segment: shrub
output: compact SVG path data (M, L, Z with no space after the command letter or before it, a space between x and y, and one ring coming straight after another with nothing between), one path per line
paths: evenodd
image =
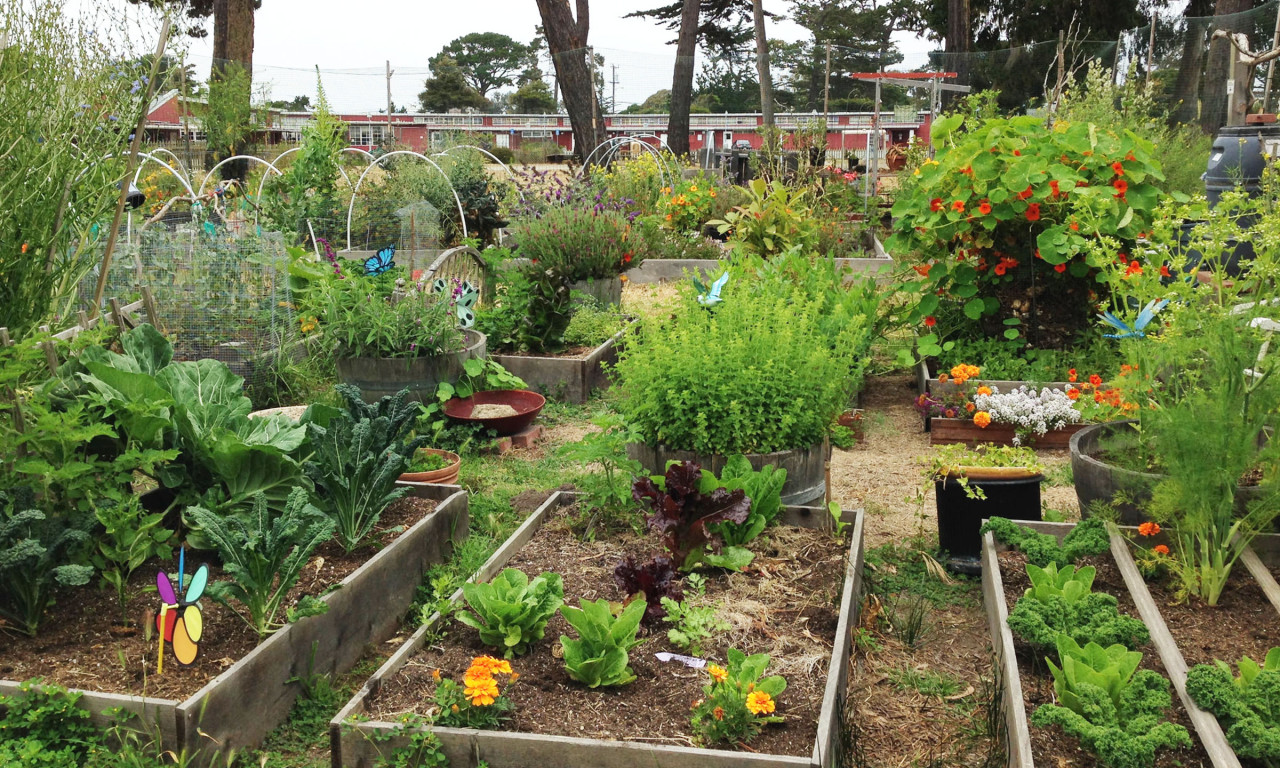
M517 254L542 269L553 269L571 281L614 278L625 270L639 265L640 260L633 251L628 218L618 211L555 205L536 218L521 219L510 228L511 237L517 244Z

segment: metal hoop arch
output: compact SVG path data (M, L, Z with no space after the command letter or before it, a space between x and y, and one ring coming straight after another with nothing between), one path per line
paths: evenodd
M605 153L600 164L605 166L610 161L615 153L620 150L623 144L642 138L651 137L656 138L661 142L661 138L648 133L634 136L618 136L601 143L585 159L582 166L581 175L585 176L594 155L604 149ZM672 185L667 178L669 168L661 152L645 141L634 142L653 155L659 166L664 188Z
M468 235L465 219L465 213L460 198L449 181L448 176L439 165L425 155L411 150L397 150L383 155L372 161L359 178L353 190L347 216L347 244L346 251L351 251L351 226L355 202L361 185L369 172L384 161L398 155L411 155L419 158L427 162L444 176L457 205L464 240Z
M193 199L198 196L195 190L192 189L189 180L167 163L151 154L146 152L139 151L138 156L157 163L165 168L179 180L187 190ZM89 171L86 167L76 178L76 182ZM115 154L108 154L101 159L106 160L118 156ZM135 174L135 186L137 177Z
M272 167L276 171L279 176L284 174L275 164L291 153L299 151L303 147L299 146L288 149L276 157L275 163L271 163ZM264 174L257 191L256 196L260 201L266 182L267 174ZM347 183L350 184L350 179L340 165L338 167L339 172ZM345 148L341 151L346 151L353 148Z
M516 178L514 173L509 166L493 154L484 148L472 145L454 145L433 156L448 155L449 152L458 149L469 149L478 151L492 159L504 169L512 181L515 182Z
M152 155L160 153L164 153L173 158L178 168L181 169L183 175L189 182L190 176L190 172L175 153L163 147L156 147L151 150ZM134 181L135 187L139 178L143 164L139 163L138 167L135 172Z
M270 170L275 171L279 176L283 173L272 163L262 158L250 155L236 155L225 159L219 162L210 168L197 191L202 192L209 179L213 177L215 171L224 165L232 161L240 159L251 160L266 165Z

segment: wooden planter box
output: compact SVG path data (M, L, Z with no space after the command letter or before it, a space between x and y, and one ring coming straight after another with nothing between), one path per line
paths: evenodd
M1241 764L1228 744L1224 733L1216 718L1195 705L1186 692L1187 665L1132 558L1127 541L1120 533L1112 531L1110 551L1134 602L1139 616L1150 632L1150 644L1158 654L1173 687L1195 729L1197 735L1215 768L1240 768ZM1012 633L1007 624L1008 613L1005 603L1005 593L996 554L1007 548L995 542L991 533L983 536L983 594L996 661L1004 688L1002 701L1007 732L1008 768L1056 768L1052 766L1034 766L1030 735ZM1262 561L1280 562L1280 536L1268 535L1256 538L1257 551L1248 548L1239 561L1260 584L1273 605L1280 611L1280 589ZM1066 523L1018 522L1029 529L1063 538L1075 525Z
M944 418L934 417L930 419L930 445L964 443L971 446L980 443L994 443L998 445L1011 445L1016 433L1011 425L993 423L984 428L979 427L969 418ZM1035 437L1030 443L1031 447L1045 449L1068 449L1073 434L1091 425L1082 423L1069 425L1061 429L1051 430L1044 435Z
M1065 390L1080 385L1067 382L1041 382L1017 380L971 379L968 383L978 386L986 386L997 388L1002 392L1007 392L1022 386L1041 388L1046 387ZM934 393L954 392L957 386L949 382L942 382L930 373L927 361L921 360L916 369L917 388L919 394Z
M116 707L137 714L158 732L165 749L195 753L197 765L224 765L227 752L253 747L287 718L300 688L290 680L313 673L337 675L349 670L364 653L366 645L383 642L395 634L427 567L445 560L469 532L468 494L456 486L408 484L411 495L439 501L438 507L343 580L340 587L320 598L329 605L328 613L303 619L276 632L185 701L80 690L79 705L91 712L93 722L101 727L111 721L104 713ZM0 694L18 694L20 681L0 680Z
M745 454L752 467L758 470L768 464L787 469L787 479L782 491L782 503L788 505L803 505L815 502L826 495L825 463L830 451L824 451L822 442L805 449L788 450L764 454ZM718 476L730 456L719 454L704 455L691 451L673 449L661 444L653 446L643 443L632 443L626 447L628 457L637 460L651 474L663 474L669 461L693 461Z
M608 389L612 382L604 366L616 364L618 357L618 346L627 330L623 329L585 356L580 358L502 354L491 354L490 358L524 380L531 389L550 399L577 404L585 403L594 390Z
M807 757L788 756L513 732L436 727L431 729L440 739L451 766L473 768L482 760L492 768L532 768L536 766L580 766L584 768L634 768L641 766L676 768L775 768L830 767L838 764L840 717L850 666L850 633L856 622L859 607L863 556L863 515L858 511L844 511L842 520L852 523L848 563L842 590L839 618L813 753ZM333 768L372 768L381 754L407 745L413 732L396 723L362 720L366 699L379 690L383 681L395 675L425 643L440 617L436 615L400 648L329 723ZM560 492L551 496L520 527L468 581L483 582L498 574L513 555L529 542L555 507L572 502L577 494ZM785 507L781 524L829 529L833 521L824 507ZM451 598L456 602L462 599L461 588Z

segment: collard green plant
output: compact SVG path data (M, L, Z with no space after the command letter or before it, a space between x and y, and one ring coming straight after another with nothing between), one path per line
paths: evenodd
M481 642L500 651L509 659L527 652L533 644L544 637L546 624L563 602L564 593L561 575L553 572L542 573L531 581L525 573L517 569L507 568L489 583L465 583L462 588L468 607L475 613L459 612L458 621L479 631Z
M282 511L273 510L263 495L254 496L252 513L244 517L219 515L199 507L189 509L188 513L218 550L227 579L211 583L207 589L210 597L234 611L262 637L284 626L278 619L284 600L297 581L312 552L333 535L334 523L308 502L306 490L295 487ZM287 614L289 621L326 612L329 605L312 596L305 596Z
M614 576L615 582L627 598L634 598L642 594L647 606L642 621L648 625L666 616L666 610L663 606L663 599L680 600L684 595L678 580L678 575L671 559L657 554L643 563L637 564L633 556L628 555L615 567Z
M710 527L725 522L740 524L746 522L751 504L741 489L732 491L719 486L713 475L706 473L695 462L672 462L664 476L642 477L633 482L632 497L638 503L647 503L652 511L646 522L650 529L660 534L674 562L679 563L681 570L690 570L701 562L733 569L747 567L754 555L744 548L724 547L720 535Z
M95 515L104 530L96 536L97 551L91 559L106 584L110 584L116 591L122 614L125 610L125 592L132 573L150 558L169 559L172 549L169 543L175 532L163 527L164 513L147 513L137 496L130 496L121 501L104 503L95 507Z
M634 601L627 605L616 618L611 614L608 600L601 599L596 601L582 600L579 609L564 605L559 611L580 636L576 641L562 634L560 641L563 648L566 668L571 678L592 688L624 685L636 679L633 670L628 666L629 650L641 642L636 636L645 608L642 602Z
M1029 563L1026 570L1033 584L1010 612L1007 622L1014 634L1025 641L1042 648L1053 648L1063 633L1078 643L1094 642L1104 646L1119 644L1132 649L1145 644L1149 638L1149 631L1139 619L1119 613L1115 596L1091 591L1095 568L1067 566L1059 570L1054 563L1043 569Z
M1105 524L1100 518L1091 518L1081 521L1066 536L1060 545L1055 536L1035 532L1005 518L993 517L981 528L982 533L991 532L996 541L1018 549L1026 555L1029 563L1045 568L1052 563L1063 564L1073 563L1081 558L1102 554L1110 548L1110 540Z
M1149 768L1154 765L1158 750L1190 746L1192 741L1184 727L1160 719L1172 703L1168 680L1150 670L1137 670L1142 654L1114 645L1105 649L1095 643L1081 647L1068 637L1062 637L1058 645L1062 668L1050 663L1059 704L1047 704L1037 708L1031 722L1038 727L1060 726L1067 734L1078 737L1085 748L1097 755L1102 763L1113 768Z
M91 543L87 521L50 516L39 510L0 499L0 614L15 625L18 630L35 637L46 612L54 604L54 592L60 587L80 586L89 582L93 568L76 562Z
M1239 675L1233 675L1229 664L1217 659L1213 665L1198 665L1187 672L1186 691L1198 706L1214 714L1224 728L1229 744L1239 757L1260 761L1269 768L1280 764L1280 648L1271 648L1262 665L1247 657L1242 657L1238 663Z

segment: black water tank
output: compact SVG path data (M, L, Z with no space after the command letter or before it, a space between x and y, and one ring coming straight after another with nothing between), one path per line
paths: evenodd
M1258 125L1230 126L1221 128L1214 140L1206 171L1202 176L1205 183L1207 199L1211 207L1216 205L1222 193L1231 190L1238 185L1242 186L1253 196L1258 194L1262 172L1268 160L1264 156L1264 152L1273 160L1280 155L1280 123Z

